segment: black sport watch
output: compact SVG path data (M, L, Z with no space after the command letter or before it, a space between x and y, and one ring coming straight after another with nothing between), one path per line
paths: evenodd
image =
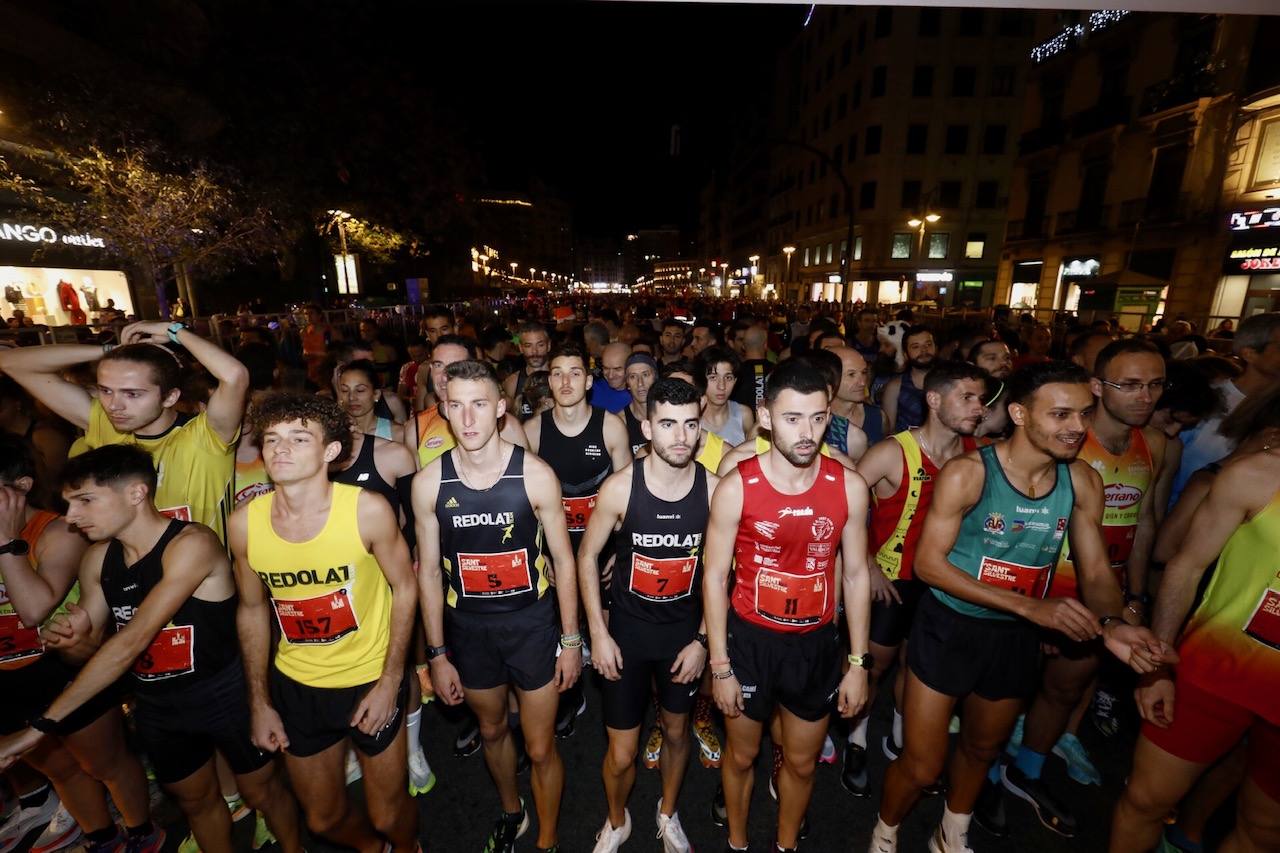
M0 547L0 555L7 554L13 554L19 556L24 556L28 554L30 547L28 542L20 538L15 538L8 543Z
M448 648L445 644L440 646L428 646L426 652L426 657L428 661L433 660L448 653Z

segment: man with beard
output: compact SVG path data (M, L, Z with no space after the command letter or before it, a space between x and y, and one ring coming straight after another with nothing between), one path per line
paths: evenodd
M783 760L777 779L779 810L776 845L779 850L795 849L813 785L815 768L825 738L833 699L843 717L852 717L864 708L870 659L867 636L870 599L865 528L867 489L861 477L819 454L819 441L828 424L829 391L826 377L811 364L799 360L781 363L770 376L765 405L760 408L761 426L773 435L768 453L746 459L720 482L713 498L707 537L703 596L715 700L724 714L727 739L722 769L730 849L745 850L754 768L764 728L778 709ZM835 605L842 592L848 630L850 670L842 677Z
M682 360L688 330L684 323L673 318L663 321L659 344L661 351L659 362L666 364Z
M1013 371L1013 357L1010 348L1003 340L994 339L980 341L971 347L967 356L967 360L981 369L995 381L990 383L991 396L986 399L987 412L976 434L982 436L1004 436L1008 429L1008 417L1004 384Z
M916 557L914 573L932 589L921 599L908 644L909 671L904 692L904 750L886 771L879 817L871 838L871 853L896 853L898 829L926 786L935 783L947 758L950 720L958 704L964 703L958 745L950 760L946 806L941 824L929 841L930 853L968 852L967 835L973 810L990 766L1009 737L1025 697L1034 691L1038 679L1041 628L1081 643L1101 635L1108 649L1139 672L1149 672L1177 657L1147 630L1128 625L1120 618L1124 599L1109 569L1101 527L1103 500L1101 479L1084 461L1075 459L1085 439L1094 403L1087 374L1075 364L1051 362L1033 365L1011 377L1009 410L1015 427L1011 438L952 459L938 477ZM1075 597L1045 599L1048 584L1068 529L1074 546L1076 568L1089 608Z
M706 636L701 607L702 542L708 519L710 498L718 479L693 460L700 430L698 390L682 380L664 379L654 385L647 398L648 417L643 425L652 453L606 479L578 554L579 582L591 632L594 665L604 678L601 686L608 745L602 772L609 812L607 822L598 835L594 853L614 853L631 834L631 819L626 806L634 781L640 730L656 683L663 744L660 760L662 791L656 818L665 853L686 853L691 849L677 814L678 796L689 761L689 717L706 657ZM611 586L609 620L605 620L600 594L599 557L616 530L616 559Z
M626 362L631 353L631 347L625 343L615 342L605 345L602 352L600 376L593 383L590 397L592 405L602 408L612 413L618 414L627 407L631 400L626 381Z
M866 435L867 446L873 446L886 436L886 420L883 410L867 401L867 389L870 379L870 371L866 360L858 351L850 347L838 346L830 350L841 359L841 377L831 405L831 422L826 435L827 442L842 453L848 453L848 435L851 426L860 430Z
M913 326L904 333L902 349L907 362L902 373L889 380L885 385L882 398L883 408L896 433L923 424L925 416L923 394L923 384L926 374L936 359L936 348L934 336L931 330L922 326Z
M626 361L625 373L626 383L632 400L623 411L629 444L633 455L639 452L647 443L641 424L646 418L646 404L648 391L658 377L658 366L652 356L645 353L634 353Z
M871 487L873 500L870 523L870 546L876 565L871 572L870 650L875 662L870 675L872 689L897 658L911 628L917 606L928 587L913 575L917 545L931 501L934 480L947 461L974 448L973 434L984 415L983 399L986 392L986 374L978 368L964 363L945 363L933 369L925 379L924 392L928 412L924 426L897 434L873 446L858 462L858 472ZM845 753L841 784L857 796L867 796L866 757L868 715L863 716L851 732ZM905 687L905 660L901 661L893 687L894 705L892 732L884 738L884 753L892 760L901 752L903 692Z
M1119 586L1127 586L1123 618L1131 624L1142 625L1150 599L1146 593L1147 566L1160 514L1155 505L1156 483L1166 472L1163 467L1167 438L1159 430L1146 426L1165 385L1165 362L1156 346L1144 340L1131 338L1111 343L1098 353L1091 389L1099 403L1077 458L1101 474L1104 499L1102 526L1107 560ZM1047 658L1039 691L1027 712L1021 745L1013 763L1003 768L1000 776L1004 789L1030 804L1044 827L1071 838L1077 829L1075 817L1040 777L1049 751L1063 756L1072 778L1086 784L1101 784L1101 777L1068 723L1098 671L1101 650L1096 639L1084 642L1054 642L1057 653ZM1068 537L1048 592L1049 597L1079 597L1073 538ZM1005 830L998 792L987 791L978 820L997 835Z
M522 392L529 376L538 371L547 369L550 346L550 337L545 327L539 322L527 322L520 325L517 330L520 352L524 360L524 366L510 375L503 383L502 390L508 402L508 410L515 412L519 421L524 422L533 416L532 408L524 401Z

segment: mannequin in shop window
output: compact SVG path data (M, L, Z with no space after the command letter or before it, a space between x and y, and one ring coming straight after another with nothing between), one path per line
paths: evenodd
M87 325L88 319L86 314L81 307L79 296L71 283L66 281L59 281L56 287L61 308L68 316L71 325Z

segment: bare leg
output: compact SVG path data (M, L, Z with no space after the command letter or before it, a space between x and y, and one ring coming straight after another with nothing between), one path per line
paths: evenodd
M1029 750L1047 755L1067 729L1069 721L1096 675L1098 667L1098 658L1092 655L1083 659L1073 660L1060 656L1050 657L1045 665L1040 687L1026 716L1022 746Z
M1226 799L1238 790L1245 778L1248 761L1248 746L1243 740L1227 756L1211 767L1201 776L1179 806L1177 825L1186 837L1198 843L1202 841L1205 828L1209 820Z
M407 729L403 714L396 721L398 732L391 744L376 756L367 756L356 750L363 774L367 806L374 829L390 841L394 853L412 853L418 847L418 811L408 791L407 744Z
M516 778L516 749L508 723L508 689L505 685L490 689L465 691L467 703L477 718L481 734L485 761L498 792L503 812L514 813L521 809Z
M728 822L730 844L737 848L745 848L747 844L747 823L751 796L754 780L754 764L758 755L764 726L741 713L736 717L725 717L726 740L724 758L722 765L722 778Z
M972 814L991 765L1007 742L1023 706L1022 699L987 700L971 694L964 701L960 735L950 768L946 807L954 814Z
M302 804L308 828L312 833L336 844L352 848L364 853L382 853L383 844L363 810L355 808L347 794L345 783L345 764L348 742L346 738L317 754L305 757L286 756L286 767L298 801Z
M815 768L829 724L829 718L825 717L817 721L804 720L783 708L779 714L782 732L783 761L778 776L779 813L778 818L777 845L784 848L791 848L797 845L800 827L811 798Z
M929 688L912 673L907 672L903 708L904 719L904 739L903 750L898 759L890 763L886 771L879 818L888 826L897 827L911 810L925 787L936 782L943 768L949 747L949 723L957 699Z
M44 738L36 748L24 755L23 760L46 777L57 793L62 803L84 832L88 833L108 828L113 824L106 802L107 791L102 784L85 773L71 753L56 738Z
M1176 806L1204 770L1205 765L1184 760L1168 753L1148 740L1145 736L1140 736L1135 749L1133 766L1128 783L1114 813L1110 843L1110 853L1129 853L1136 850L1149 850L1158 842L1165 816Z
M1273 853L1280 848L1280 803L1270 797L1250 779L1246 780L1240 791L1236 827L1219 848L1220 853Z
M203 853L232 853L232 824L229 812L221 795L218 776L212 759L181 781L164 785L167 792L174 797L187 820L194 837Z
M555 718L560 694L552 682L534 691L517 691L526 751L531 763L531 784L539 823L537 847L546 848L556 844L558 837L558 820L564 785L564 767L555 742Z
M662 788L662 812L669 816L675 814L678 808L678 798L690 759L691 747L689 736L689 714L673 714L660 708L659 712L664 739L664 745L659 764ZM632 764L634 776L634 761Z
M277 762L273 761L262 768L250 773L233 776L234 781L245 800L251 807L261 812L270 830L276 838L283 853L302 853L299 807L285 781Z
M609 824L615 829L623 826L625 819L625 810L635 779L635 761L639 737L639 727L624 730L607 728L608 743L602 770L602 775L608 807ZM665 742L661 760L664 767L668 757L668 746Z
M128 826L133 827L143 826L150 821L150 799L145 771L136 755L129 751L125 742L123 717L119 707L113 707L97 720L80 730L63 738L63 743L89 775L105 785Z

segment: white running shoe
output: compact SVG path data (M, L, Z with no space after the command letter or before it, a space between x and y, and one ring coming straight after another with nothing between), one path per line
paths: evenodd
M44 831L36 840L30 849L29 853L52 853L66 848L77 842L83 835L82 830L63 805L59 804L52 818Z
M818 761L823 764L831 765L836 763L837 759L837 754L835 745L829 733L825 737L821 752Z
M0 829L0 853L5 853L17 847L31 831L39 827L48 825L60 807L60 801L57 795L50 789L44 802L40 806L15 808L9 818Z
M409 783L409 790L412 797L421 794L425 794L431 791L436 783L436 776L432 771L422 749L410 749L408 759Z
M940 824L930 839L928 845L928 853L975 853L967 844L967 834L961 836L953 842L948 842Z
M349 785L362 778L362 769L354 750L349 747L346 753L345 774L346 785Z
M603 827L596 835L596 843L591 853L617 853L624 842L630 837L632 826L629 810L624 810L624 821L621 827L614 828L607 817Z
M874 829L868 849L868 853L897 853L898 847L896 833L890 834L879 832L879 822Z
M658 829L656 837L662 841L664 853L691 853L692 848L689 840L680 822L678 812L668 816L662 813L662 801L660 797L656 812L656 820Z

